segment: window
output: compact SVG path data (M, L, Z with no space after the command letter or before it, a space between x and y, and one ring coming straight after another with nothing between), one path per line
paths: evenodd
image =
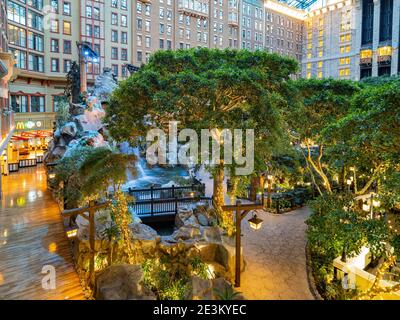
M63 33L66 35L71 35L71 22L67 21L63 21Z
M94 44L93 49L96 53L99 57L100 55L100 44Z
M99 20L100 18L100 9L96 7L93 7L93 19Z
M51 52L59 52L59 40L57 39L51 39Z
M137 46L142 46L142 36L141 35L137 35Z
M44 96L30 96L30 106L31 112L45 112L45 100Z
M111 33L111 41L114 42L118 42L118 31L116 30L112 30Z
M112 0L111 2L111 6L115 8L119 7L118 6L118 0Z
M127 49L123 48L121 50L121 60L126 61L128 60L128 54Z
M145 39L145 44L146 48L150 48L151 46L151 38L146 36Z
M121 32L121 43L123 44L127 44L127 38L128 38L127 36L127 32Z
M22 6L11 1L9 1L7 5L7 18L12 21L25 25L26 23L26 9Z
M86 27L86 36L92 36L93 32L92 25L87 24Z
M9 104L10 104L10 108L16 113L24 113L28 112L28 97L23 95L10 95Z
M127 27L127 16L125 15L121 15L121 26L123 27Z
M137 19L137 30L140 30L138 31L142 30L142 19L138 18Z
M122 78L123 77L127 77L127 67L124 65L123 64L121 71Z
M312 65L311 63L307 63L307 69L311 69Z
M59 6L58 1L59 0L51 0L51 4L52 10L54 13L58 13Z
M30 31L28 33L28 48L34 50L43 52L44 51L43 42L43 37L37 34Z
M164 49L164 39L160 39L159 42L159 47L160 49Z
M151 6L147 4L145 6L145 15L150 16L151 12Z
M324 62L320 61L318 63L318 68L322 68L323 67L323 63Z
M16 66L21 69L26 69L26 52L14 49L11 49L11 51L12 51L16 61Z
M28 26L32 28L36 29L40 31L43 31L43 16L42 16L39 14L30 10L28 10Z
M91 18L92 18L93 15L92 6L86 6L86 11L85 9L86 15L86 17Z
M100 38L100 26L94 26L94 37L96 38Z
M57 20L53 20L51 21L50 30L51 32L58 33L59 31L59 21Z
M64 2L63 5L63 14L66 15L71 15L71 3L67 2Z
M139 2L137 2L136 9L137 13L140 13L138 14L142 13L142 4Z
M121 9L126 10L127 10L127 0L121 0Z
M8 24L8 28L9 42L11 44L23 47L26 47L26 30L12 25L10 24Z
M152 21L146 20L145 23L145 30L146 32L150 32L151 22Z
M113 65L111 66L113 74L116 76L118 76L118 68L119 70L118 65Z
M72 64L71 60L64 60L64 64L63 71L64 73L68 73L70 71L71 65Z
M141 51L137 51L137 60L138 62L142 62L142 52Z
M111 57L112 59L117 60L118 58L118 48L114 47L112 47L111 50Z
M320 80L323 76L323 72L321 71L319 71L317 75L317 76Z
M52 58L51 61L51 71L54 72L59 72L59 59L55 58Z
M114 25L118 25L118 14L114 13L112 13L111 16L111 24Z

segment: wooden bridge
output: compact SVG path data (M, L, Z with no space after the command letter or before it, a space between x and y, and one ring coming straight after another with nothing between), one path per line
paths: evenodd
M211 198L204 197L205 185L200 185L161 187L157 188L153 187L145 189L129 189L128 193L135 198L130 204L131 211L139 216L143 222L151 223L152 222L172 221L174 220L180 206L201 202L207 204L211 204Z

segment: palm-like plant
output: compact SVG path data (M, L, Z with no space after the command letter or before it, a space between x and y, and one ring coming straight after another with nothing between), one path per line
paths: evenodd
M97 197L107 191L110 186L112 186L114 193L120 190L122 185L127 180L127 170L131 171L132 175L136 176L136 171L134 163L137 159L135 155L129 155L120 153L117 149L106 147L101 147L97 148L93 148L89 154L85 158L80 167L79 173L84 177L84 182L81 191L85 196L90 198L94 196Z
M241 293L236 291L230 286L225 286L223 290L220 290L216 288L214 290L215 295L218 300L237 300L239 297Z

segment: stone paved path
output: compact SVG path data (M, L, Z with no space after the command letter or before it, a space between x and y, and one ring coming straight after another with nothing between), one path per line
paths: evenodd
M244 297L248 299L265 300L303 300L315 299L310 291L307 278L305 250L306 238L305 234L306 226L304 222L310 214L309 208L303 208L287 213L276 215L259 211L258 216L264 220L262 229L257 231L250 229L246 219L251 218L250 213L242 223L242 242L246 264L245 270L242 274L241 281L242 286L238 290L243 293Z

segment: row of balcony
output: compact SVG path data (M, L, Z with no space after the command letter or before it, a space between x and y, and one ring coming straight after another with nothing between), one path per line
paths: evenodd
M379 47L377 50L377 63L380 65L387 65L391 64L393 47L389 46L382 46L384 47ZM365 67L371 66L372 65L373 57L373 50L371 49L365 49L360 51L360 66Z

